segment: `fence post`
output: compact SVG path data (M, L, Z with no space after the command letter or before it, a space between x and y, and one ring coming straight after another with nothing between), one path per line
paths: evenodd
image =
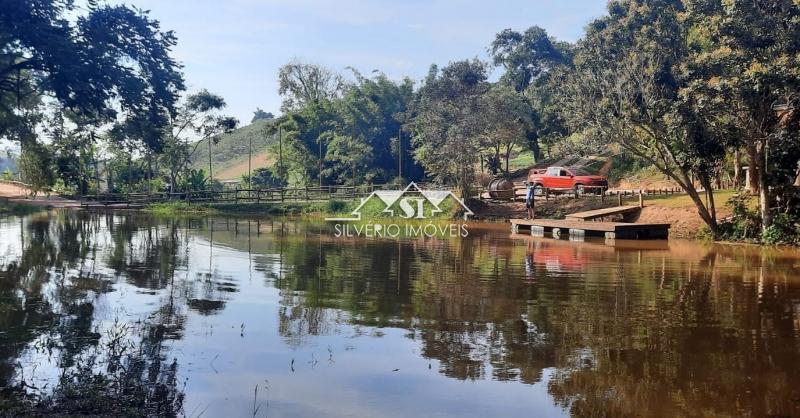
M618 206L622 206L622 200L623 202L622 196L619 190L615 193L617 194Z
M639 191L639 204L640 208L642 208L644 207L643 198L643 193L641 189Z

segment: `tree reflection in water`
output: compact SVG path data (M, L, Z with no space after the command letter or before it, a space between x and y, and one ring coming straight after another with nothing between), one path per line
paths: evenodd
M136 322L98 323L96 303L102 295L111 291L116 278L122 276L143 289L171 287L175 267L181 263L176 250L180 247L176 224L158 225L128 218L67 213L52 216L42 215L21 219L5 219L2 225L4 238L16 226L18 230L17 240L0 259L0 304L3 338L0 348L0 400L4 409L13 415L42 414L83 414L176 415L181 411L183 395L177 384L177 361L166 362L164 340L181 337L184 318L181 309L170 297L149 315ZM47 379L35 374L40 363L50 363L60 371ZM152 266L159 259L160 265Z
M646 410L664 416L703 415L800 415L800 284L793 273L800 265L797 254L788 251L672 242L669 247L640 244L633 248L520 237L511 240L505 230L473 228L466 240L387 240L335 239L328 225L276 220L196 219L159 219L138 215L95 215L60 212L50 215L0 220L6 246L0 254L0 329L0 377L3 403L16 406L28 400L38 408L67 405L77 374L89 363L105 378L95 390L107 400L116 396L129 401L120 407L167 414L181 412L184 384L171 342L186 339L193 316L222 316L245 297L243 283L277 290L277 331L286 350L300 350L327 335L384 335L388 329L403 329L402 336L419 344L419 355L432 361L443 376L466 381L492 380L546 385L551 401L577 416L639 415ZM71 380L36 378L32 365L45 359ZM136 313L126 296L114 296L125 290L150 298ZM229 266L247 263L246 275L221 268L211 260L231 260ZM122 357L114 340L121 327L129 331L119 341L132 348Z

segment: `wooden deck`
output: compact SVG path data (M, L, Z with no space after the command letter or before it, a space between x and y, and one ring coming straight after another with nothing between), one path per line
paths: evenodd
M574 213L566 215L566 220L575 221L588 221L611 216L621 215L625 216L642 210L639 206L617 206L613 207L600 209Z
M543 236L548 232L555 238L559 238L563 235L568 235L572 239L581 239L586 236L600 236L609 239L668 239L670 224L640 223L610 222L596 222L573 220L536 219L532 220L518 219L511 219L512 232L530 231L532 236Z

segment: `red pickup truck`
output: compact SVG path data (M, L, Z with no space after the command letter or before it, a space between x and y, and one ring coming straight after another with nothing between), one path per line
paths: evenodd
M606 178L602 176L592 174L582 168L570 167L549 167L546 169L531 169L527 179L528 183L533 185L536 195L543 194L543 188L562 191L568 190L580 194L585 192L600 193L608 188L608 182Z

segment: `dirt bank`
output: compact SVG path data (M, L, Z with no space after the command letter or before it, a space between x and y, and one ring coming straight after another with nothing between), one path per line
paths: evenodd
M696 209L686 196L677 196L673 197L645 200L645 206L635 221L645 223L671 223L670 235L674 237L687 238L695 238L700 231L704 229L705 224L698 214ZM615 206L617 205L616 199L606 199L603 203L598 199L563 199L554 200L536 200L536 217L562 219L566 214ZM475 219L491 221L506 221L511 218L522 218L526 216L525 206L523 202L507 202L471 200L468 205L475 213ZM719 204L717 211L718 218L730 216L730 209L723 204ZM723 194L720 200L724 202L727 196ZM625 204L638 204L630 201Z
M0 197L20 197L25 196L29 193L28 189L15 184L0 182Z

